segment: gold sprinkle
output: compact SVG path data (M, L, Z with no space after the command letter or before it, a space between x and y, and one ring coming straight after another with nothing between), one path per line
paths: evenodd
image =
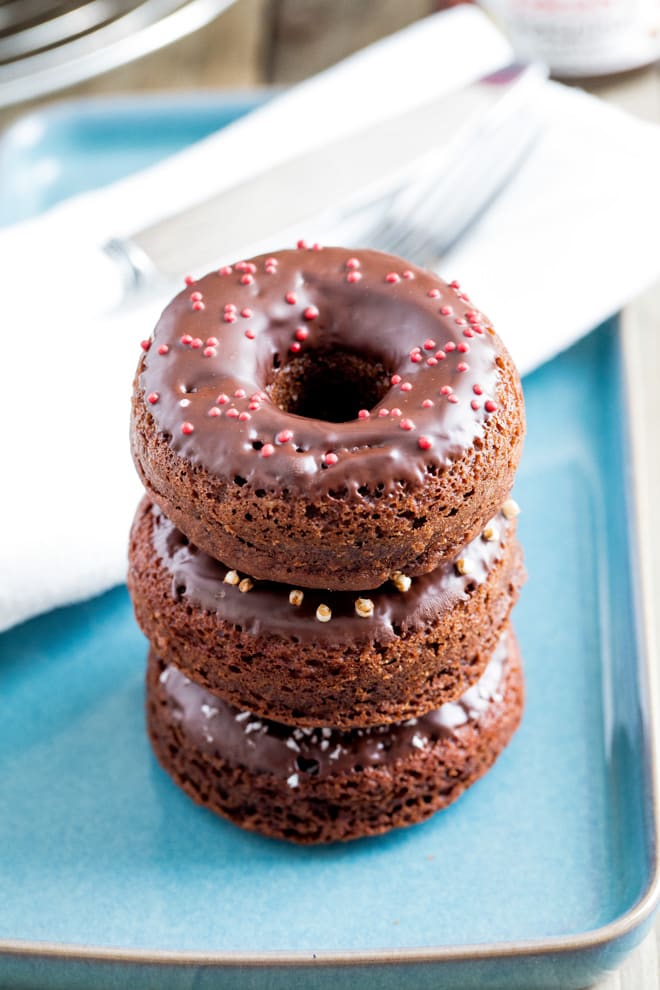
M510 520L518 516L521 510L517 502L513 499L509 498L502 504L501 511L507 520Z
M332 616L332 611L326 604L322 604L317 607L316 613L316 617L318 621L323 622L329 622Z
M399 592L406 592L410 589L412 581L410 577L397 570L391 577L391 580Z
M254 586L253 582L248 576L239 582L239 591L245 593L250 591Z
M231 570L226 573L224 580L224 583L227 583L231 585L238 585L240 581L240 577L237 571Z
M294 589L289 594L289 603L294 606L300 606L302 603L304 598L304 594L302 590Z
M489 541L493 541L497 540L499 535L496 527L495 527L491 521L483 531L482 536L484 540Z
M472 572L472 565L470 561L466 558L459 558L455 564L456 569L460 575L466 575Z
M355 602L355 610L358 616L365 618L368 618L372 616L374 611L374 604L372 600L364 598L358 598Z

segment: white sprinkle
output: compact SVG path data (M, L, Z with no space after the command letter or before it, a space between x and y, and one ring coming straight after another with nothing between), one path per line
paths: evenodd
M324 752L328 749L330 744L328 740L326 739L322 739L320 743L320 749L323 753Z
M300 748L297 742L291 737L286 739L285 745L290 749L297 753L300 753Z
M417 725L418 719L415 717L409 719L403 723L406 726L413 726Z
M287 785L291 788L297 788L299 784L299 777L298 773L294 773L287 778Z
M244 729L246 735L252 732L259 731L262 727L262 722L257 720L246 725L245 730Z
M509 498L502 504L501 511L507 520L510 520L516 517L520 514L520 507L514 499Z
M293 736L296 740L300 740L305 737L304 736L305 733L300 728L296 728L293 732Z
M341 754L341 746L338 744L334 751L329 755L329 759L335 760L338 759Z
M182 408L187 408L190 404L190 400L187 398L182 398L179 403Z
M235 720L239 722L243 722L250 717L251 713L250 711L244 711L239 713L235 715Z
M499 692L497 692L492 695L492 701L498 704L502 702L503 698L503 695Z
M208 719L217 714L218 714L219 709L215 707L206 704L202 704L200 707L203 715Z
M332 731L329 727L324 727L321 729L321 733L324 739L328 739L331 737Z
M419 735L415 734L412 739L412 743L413 747L420 749L425 748L425 741Z
M170 675L170 669L169 667L164 670L160 673L159 680L161 684L166 684L168 679Z
M206 742L210 744L214 742L214 738L208 731L204 731L204 736L206 740Z

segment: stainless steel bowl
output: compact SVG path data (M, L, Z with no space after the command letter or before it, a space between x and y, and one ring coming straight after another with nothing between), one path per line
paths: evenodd
M204 26L230 5L232 0L97 0L0 0L0 107L40 97L117 67L156 50Z

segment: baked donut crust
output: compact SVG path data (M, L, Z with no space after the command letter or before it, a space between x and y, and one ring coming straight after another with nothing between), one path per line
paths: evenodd
M448 284L431 273L379 252L327 248L281 252L213 272L179 294L165 310L139 364L134 388L131 437L135 464L149 495L188 538L212 556L258 578L328 589L367 589L379 586L396 570L415 575L427 573L477 535L510 492L522 445L524 417L520 380L509 355L485 317L475 309L457 283Z

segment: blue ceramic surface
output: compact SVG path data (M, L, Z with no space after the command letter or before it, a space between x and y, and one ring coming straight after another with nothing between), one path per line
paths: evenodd
M0 636L0 986L51 987L176 987L213 985L251 987L579 987L613 964L641 935L643 925L623 939L596 938L593 947L565 952L572 939L617 922L649 891L655 869L642 657L635 627L626 487L625 428L617 326L612 322L525 380L529 431L515 493L523 508L519 526L530 578L514 616L527 668L527 706L522 727L494 769L453 806L424 825L375 839L322 849L301 849L244 832L194 806L156 765L146 741L143 716L143 674L147 644L136 627L125 589L41 617ZM2 953L2 939L196 953L285 951L305 955L417 948L432 956L437 947L473 946L463 961L359 966L225 970L216 984L213 967L173 965L163 969L123 962L98 964ZM90 116L101 140L98 158L114 134L116 175L153 158L152 138L122 124L122 110ZM74 157L79 141L92 182L109 178L104 166L95 174L95 142L56 122L44 124L45 145L32 148L34 164L48 155ZM510 958L477 958L484 943L515 947ZM177 115L190 119L176 104L166 133L175 137ZM43 206L68 189L43 189Z

